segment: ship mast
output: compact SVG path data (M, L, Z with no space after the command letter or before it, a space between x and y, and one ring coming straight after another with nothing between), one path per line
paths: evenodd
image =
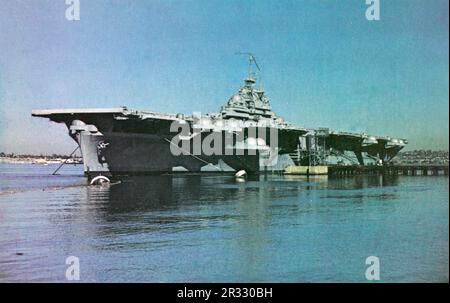
M248 76L246 80L245 78L245 82L247 86L254 86L252 85L256 83L256 72L253 71L253 65L255 66L258 71L258 76L261 77L260 72L261 74L261 69L257 62L255 57L252 53L248 52L237 52L236 55L243 55L248 56ZM259 79L260 87L261 91L262 90L261 79Z

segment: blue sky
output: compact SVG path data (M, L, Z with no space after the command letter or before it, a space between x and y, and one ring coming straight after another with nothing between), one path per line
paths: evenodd
M449 73L449 4L447 0L381 0L381 20L370 22L365 19L366 0L249 1L218 0L173 1L81 0L81 21L70 22L65 19L65 0L8 0L2 2L0 13L0 150L9 152L68 153L75 147L64 126L29 116L32 108L91 107L110 107L124 105L133 108L175 113L216 112L240 86L247 70L246 59L233 53L240 51L252 51L263 68L263 84L275 112L291 122L306 127L329 127L333 129L403 137L410 141L408 148L448 149Z

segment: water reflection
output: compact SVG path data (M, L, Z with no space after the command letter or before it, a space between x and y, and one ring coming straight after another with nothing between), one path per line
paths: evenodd
M165 227L167 231L186 229L195 229L219 222L225 226L230 222L239 223L244 230L250 228L245 224L251 224L255 227L271 224L281 216L299 216L313 212L323 213L334 207L351 207L356 203L363 203L370 200L394 200L398 194L395 190L387 190L382 188L395 187L398 183L398 178L387 178L382 176L342 178L330 179L326 177L280 176L251 176L243 183L231 176L191 176L165 175L163 176L140 176L124 179L121 183L108 186L91 186L85 188L85 200L88 205L85 216L108 227L100 230L104 233L113 233L116 229L108 226L112 223L127 223L128 232L160 230Z
M398 186L399 182L398 176L364 176L336 178L329 178L325 176L306 177L302 176L272 176L262 175L249 177L243 182L231 176L187 176L165 175L163 176L138 176L125 179L119 183L108 186L92 186L86 187L86 200L105 204L106 209L110 214L137 211L157 211L196 205L218 204L228 201L257 201L261 202L270 201L285 197L297 196L311 191L330 190L351 190L390 187ZM373 197L373 191L359 191L357 197ZM394 199L395 194L387 196Z

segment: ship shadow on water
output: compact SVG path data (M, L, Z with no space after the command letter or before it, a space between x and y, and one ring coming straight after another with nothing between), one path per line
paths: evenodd
M388 187L395 187L399 185L399 176L357 176L332 178L325 176L315 176L311 177L299 176L252 175L244 179L237 179L232 176L207 176L195 175L191 176L177 175L151 175L149 176L135 176L122 179L120 183L107 186L87 186L87 200L92 202L101 203L107 213L112 214L117 213L162 211L176 209L182 207L196 207L204 205L212 206L239 201L257 201L266 203L274 200L305 195L312 198L324 191L342 192L342 197L352 197L359 195L370 197L373 193L370 189L380 189ZM386 196L386 200L395 198L395 194Z
M189 176L179 175L151 175L147 176L135 176L122 179L119 183L106 186L87 186L87 201L103 203L109 213L123 213L137 211L161 211L174 209L187 206L199 206L209 204L218 204L229 201L237 201L255 197L255 193L265 191L274 193L278 182L272 181L272 187L263 186L268 183L267 177L257 175L248 177L244 179L238 179L233 176L207 176L193 175ZM280 195L285 195L292 196L296 194L292 189L297 189L297 185L292 185L289 191L280 192L267 198L275 198Z

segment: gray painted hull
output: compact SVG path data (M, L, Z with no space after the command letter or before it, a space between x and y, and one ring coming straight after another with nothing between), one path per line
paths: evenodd
M265 158L261 153L257 152L253 155L248 155L247 151L245 155L216 155L208 156L203 154L197 155L173 155L170 149L170 143L166 141L164 137L148 134L118 133L93 133L84 131L76 134L74 138L80 145L84 163L85 174L91 177L99 175L121 175L167 173L196 172L225 173L231 173L243 169L250 173L264 171L283 170L286 166L294 164L288 155L279 158L275 165L266 166L260 164ZM107 144L106 148L98 148L103 144Z

